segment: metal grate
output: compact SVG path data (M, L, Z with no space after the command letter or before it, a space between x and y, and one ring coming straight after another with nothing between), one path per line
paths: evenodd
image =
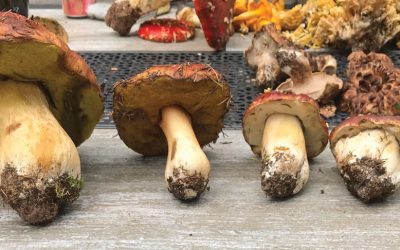
M226 52L214 53L210 52L202 53L189 52L181 53L155 53L135 52L129 53L123 52L119 53L113 52L86 52L80 54L94 70L97 77L98 81L102 86L105 100L105 113L98 126L100 128L110 128L114 127L113 121L109 115L112 109L112 85L119 80L128 78L141 72L154 65L167 64L178 64L188 62L209 64L220 71L231 87L231 91L234 99L234 103L232 108L225 118L225 128L241 128L242 117L245 110L257 94L263 91L261 88L253 86L255 72L246 65L242 53L238 52ZM345 73L347 62L347 55L339 53L334 53L338 63L338 75L345 80ZM327 121L332 128L346 118L346 114L341 113ZM397 65L400 65L400 51L391 51L387 53Z

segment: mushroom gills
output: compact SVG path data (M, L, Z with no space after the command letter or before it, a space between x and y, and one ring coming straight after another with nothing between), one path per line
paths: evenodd
M261 182L263 191L269 196L278 198L282 198L290 196L299 192L308 180L309 174L309 168L306 150L305 141L301 124L298 118L294 116L285 114L273 114L267 118L264 129L262 144L262 154L263 166L261 174Z
M386 130L380 129L369 129L363 131L356 135L351 137L346 137L339 139L335 145L333 150L337 163L338 167L347 187L350 192L364 201L369 201L374 199L381 198L393 193L400 184L400 148L395 136Z
M1 95L0 102L0 193L4 201L17 211L23 219L32 224L42 224L50 222L54 219L62 207L78 198L81 186L80 177L80 161L77 149L68 135L63 129L50 111L47 99L40 87L32 83L20 82L9 80L2 80L0 84L0 91Z
M165 176L169 191L174 194L174 196L182 200L189 200L197 198L203 193L207 186L210 169L210 164L205 154L201 148L192 127L190 116L182 108L175 106L170 106L162 109L162 119L159 125L163 131L168 141L168 157L166 167Z

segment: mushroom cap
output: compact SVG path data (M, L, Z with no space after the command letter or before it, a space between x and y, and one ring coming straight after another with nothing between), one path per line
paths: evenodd
M49 100L49 107L54 116L76 145L80 144L90 136L95 126L103 114L104 108L100 89L96 82L95 74L81 57L73 51L53 33L40 24L17 14L9 12L0 12L0 59L2 63L0 67L0 78L32 82L38 85L43 89Z
M274 91L263 94L255 99L245 112L243 120L243 132L246 142L251 146L252 150L255 154L261 154L263 133L264 131L265 123L269 116L273 114L286 114L296 116L302 124L306 145L307 157L312 158L320 154L325 148L328 142L328 129L325 121L320 116L319 111L319 107L316 101L305 95L290 94Z
M365 130L374 129L383 129L390 132L395 136L398 141L400 141L400 116L388 116L366 115L362 115L358 116L351 117L345 120L333 129L330 135L330 140L331 148L334 148L336 144L341 138L354 136Z
M227 83L223 81L221 75L208 65L198 64L184 64L180 65L171 65L155 66L129 79L117 82L114 87L113 106L113 117L120 137L128 147L143 155L159 155L167 153L168 149L167 141L162 130L158 125L161 119L161 111L163 107L177 105L181 107L191 116L192 126L200 145L203 146L217 139L219 134L223 127L223 118L229 109L231 98L230 89Z
M195 27L191 24L187 22L174 19L166 18L161 19L154 19L146 21L142 23L138 31L137 35L143 39L158 42L168 43L179 42L183 42L193 38L195 34Z

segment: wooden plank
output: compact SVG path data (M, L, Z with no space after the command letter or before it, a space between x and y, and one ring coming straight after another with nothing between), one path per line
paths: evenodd
M211 189L198 202L184 203L173 198L166 190L163 178L165 161L164 157L143 157L129 150L119 139L115 130L96 130L92 138L79 148L86 185L79 200L66 210L64 214L47 227L34 227L24 224L13 211L6 207L0 208L0 249L18 248L22 249L39 248L107 249L112 248L158 249L162 248L179 249L197 249L206 248L225 249L229 248L254 249L263 249L276 247L291 249L329 248L334 249L368 248L391 249L399 247L400 227L400 207L399 194L395 194L383 202L366 205L356 199L346 190L335 166L334 160L329 150L311 162L312 169L309 182L301 193L290 199L277 201L265 197L260 188L259 172L260 168L260 160L252 154L238 130L228 130L212 148L208 147L205 150L212 164Z

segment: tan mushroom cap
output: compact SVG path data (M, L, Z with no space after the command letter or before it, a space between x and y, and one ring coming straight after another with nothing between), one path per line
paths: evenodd
M330 135L330 140L331 148L334 148L337 142L342 138L351 137L356 135L366 130L373 129L382 129L387 131L394 135L399 142L400 140L400 116L388 116L366 115L356 116L347 119L341 123L333 129Z
M223 119L229 108L231 100L230 89L227 83L223 81L221 75L208 65L198 64L185 64L181 65L172 65L154 66L144 72L129 79L117 82L114 87L113 108L113 118L116 124L120 137L128 147L143 155L158 155L167 153L168 148L166 139L159 125L161 111L163 107L175 105L182 107L192 117L192 126L201 147L216 140L223 127Z
M67 45L42 25L20 15L9 12L0 12L0 79L11 79L17 81L33 82L41 87L47 95L51 111L77 146L89 137L102 115L104 108L100 89L96 82L96 78L93 72L83 59L77 54L69 49Z
M245 112L243 120L243 132L246 142L251 146L252 150L255 154L261 154L263 133L264 131L265 123L269 116L275 114L286 114L296 116L299 120L301 122L306 144L306 149L308 157L311 158L315 157L321 153L325 148L328 142L328 129L325 121L319 116L319 107L316 101L306 95L300 94L301 95L283 93L281 92L274 91L270 92L267 92L255 99Z

